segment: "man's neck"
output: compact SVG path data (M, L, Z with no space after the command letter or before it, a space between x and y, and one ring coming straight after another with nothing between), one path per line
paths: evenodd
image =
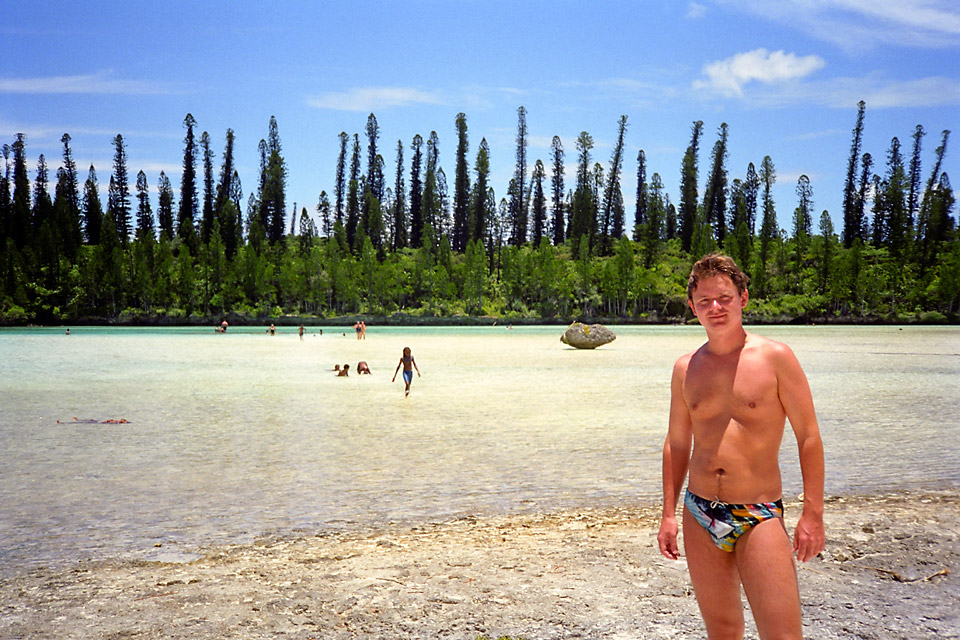
M708 341L706 347L711 354L720 356L725 355L741 350L746 342L747 334L741 324L721 331L707 333Z

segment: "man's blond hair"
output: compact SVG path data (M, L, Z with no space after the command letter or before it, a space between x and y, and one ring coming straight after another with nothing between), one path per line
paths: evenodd
M691 300L700 280L719 275L729 276L741 295L746 289L750 279L737 265L731 257L716 252L705 256L694 264L688 279L687 292L688 299Z

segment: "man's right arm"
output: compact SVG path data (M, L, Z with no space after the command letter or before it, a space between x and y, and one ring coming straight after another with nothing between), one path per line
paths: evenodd
M692 441L692 421L682 393L684 380L690 356L683 356L674 366L671 384L671 399L668 431L663 452L663 509L658 541L661 552L666 558L679 559L677 539L679 529L676 517L676 511L680 491L687 473Z

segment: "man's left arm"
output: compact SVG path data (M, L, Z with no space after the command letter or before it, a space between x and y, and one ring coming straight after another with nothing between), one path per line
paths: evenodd
M793 546L799 560L804 562L818 555L825 547L825 534L823 522L824 464L823 445L808 381L795 355L786 345L776 345L777 374L780 400L797 439L803 484L803 510L795 530Z

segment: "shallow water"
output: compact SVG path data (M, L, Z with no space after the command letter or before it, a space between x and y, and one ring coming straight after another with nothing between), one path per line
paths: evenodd
M0 329L0 572L114 556L188 560L201 545L251 541L255 536L486 514L658 501L661 452L667 419L670 370L677 356L703 343L703 331L696 327L616 327L617 341L594 351L576 351L558 342L562 327L370 328L366 341L356 341L354 332L309 328L302 342L290 327L271 338L261 328L232 328L224 336L205 329L74 328L70 337L60 329ZM957 402L960 397L960 328L946 327L752 327L753 331L791 344L810 380L826 446L828 494L876 492L891 488L931 488L960 485ZM389 383L404 345L412 348L423 375L404 399L402 382ZM787 433L781 454L786 495L796 495L801 487L795 440ZM374 375L336 378L332 364L367 360ZM129 424L63 424L74 419L127 419Z

